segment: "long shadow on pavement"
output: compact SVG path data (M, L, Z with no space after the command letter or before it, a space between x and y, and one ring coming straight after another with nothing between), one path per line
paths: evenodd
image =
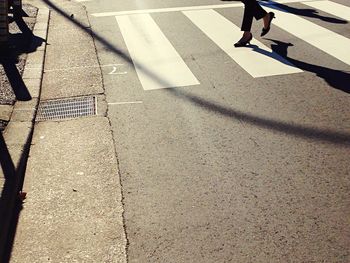
M251 48L255 52L268 56L272 58L276 58L276 54L285 59L292 64L298 68L304 71L315 73L318 77L323 79L327 82L330 87L340 90L346 93L350 93L350 87L348 83L350 83L350 73L345 71L338 70L312 64L298 60L288 57L287 52L288 47L295 46L291 43L288 43L277 40L265 38L275 43L271 45L272 52L267 51L263 49L256 45L249 45L245 48Z
M23 152L19 156L18 162L15 165L8 149L2 133L0 131L0 163L4 176L4 183L0 198L0 261L3 263L9 262L15 234L18 220L22 206L22 201L17 198L19 192L22 187L26 164L29 151L29 146L32 135L30 134L24 146ZM10 34L8 47L0 52L0 60L11 87L18 101L30 101L32 98L23 80L20 72L17 66L20 55L33 52L45 41L41 38L34 36L21 16L25 14L23 10L17 10L19 11L14 18L14 20L22 33L14 34Z
M2 132L0 132L0 164L5 180L0 198L0 256L1 262L5 263L9 262L15 234L16 227L21 209L22 209L22 201L18 197L19 190L23 182L23 178L25 171L25 169L29 147L25 147L24 151L21 154L17 164L15 165L5 142ZM27 146L29 143L29 139L26 144Z
M261 117L240 111L233 108L229 108L223 107L217 103L202 99L194 94L187 93L178 89L168 89L167 92L172 95L183 100L188 101L202 108L207 111L211 111L216 112L226 117L239 120L242 122L247 123L269 130L273 130L285 134L310 140L313 140L337 144L349 147L350 145L350 134L345 132L341 132L329 130L323 130L316 128L292 124Z
M329 130L323 130L316 128L297 125L260 117L255 115L242 112L233 108L227 108L215 103L175 88L173 89L170 88L165 90L170 96L175 96L205 110L216 112L222 115L233 119L237 119L263 128L269 130L277 131L291 136L300 137L305 139L331 143L346 146L346 147L350 146L350 134L347 133ZM160 76L146 68L138 62L132 59L122 51L108 42L107 40L97 33L91 30L81 23L73 19L70 14L68 14L49 0L42 0L45 4L68 20L82 30L91 34L95 41L97 41L103 45L106 49L118 55L127 63L136 65L142 69L144 73L148 74L152 78L160 84L168 86L166 81ZM2 135L0 135L0 161L7 174L7 178L10 178L15 175L13 163L12 164L5 144ZM12 234L8 249L7 259L8 261L12 248L12 244L18 221L19 212L22 205L18 205L16 209L17 211L14 217L12 228ZM299 62L299 66L304 69L307 67L307 63ZM339 83L329 82L333 84L333 87L339 88ZM11 179L8 183L10 189L11 187ZM294 63L298 66L298 62L294 60ZM333 20L336 22L342 23L342 21ZM310 70L311 72L313 67L309 65ZM342 75L347 79L348 75ZM274 50L278 51L277 46ZM281 55L283 53L280 49ZM317 74L321 76L323 74ZM293 61L289 58L291 62Z
M317 76L323 79L332 87L343 91L350 94L350 72L347 72L308 63L288 57L287 52L288 47L293 46L293 44L284 42L278 40L270 39L266 39L276 43L271 45L271 49L278 54L302 70L315 73Z
M267 1L266 3L260 2L261 5L264 6L281 11L297 15L298 16L302 16L306 17L315 18L329 23L340 24L346 24L349 22L348 21L341 19L333 17L326 16L320 15L316 9L308 8L297 8L289 6L285 4L279 3L269 2Z
M3 67L11 87L16 97L16 100L23 101L28 101L32 99L32 98L23 80L20 72L16 66L19 60L19 56L22 54L27 54L35 51L37 47L41 45L44 40L42 38L34 36L21 16L15 16L14 20L22 33L10 34L9 41L7 48L0 51L0 63Z

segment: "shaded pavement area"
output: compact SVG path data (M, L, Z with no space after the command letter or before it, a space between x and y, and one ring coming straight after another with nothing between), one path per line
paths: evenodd
M37 12L37 8L26 3L23 7L23 12L16 16L10 12L9 17L9 31L10 33L8 46L1 49L0 54L0 130L3 130L10 119L15 101L27 101L31 99L31 97L22 79L22 75L24 68L27 54L35 51L35 46L31 45L33 38L37 38L32 33L35 24ZM36 41L41 42L40 37Z
M38 8L28 4L24 4L21 10L10 10L9 15L9 40L7 44L1 47L0 54L0 163L1 167L0 174L0 254L1 262L7 262L3 257L5 246L8 240L8 234L11 235L10 224L15 219L17 208L21 206L21 200L18 195L18 191L22 186L32 133L33 120L34 116L33 113L38 100L37 92L33 92L32 85L28 85L28 79L35 76L27 73L27 81L23 77L26 65L28 54L34 53L43 42L42 38L34 35L33 31L37 22ZM38 88L37 83L34 87Z

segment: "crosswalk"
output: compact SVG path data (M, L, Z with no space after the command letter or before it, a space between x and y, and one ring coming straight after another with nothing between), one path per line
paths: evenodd
M198 11L184 11L183 13L216 44L247 72L254 78L258 77L271 76L275 75L297 73L302 71L295 67L286 60L255 39L250 43L259 47L260 52L252 52L252 49L242 48L238 49L233 46L232 39L240 39L242 33L238 27L215 11L213 10L200 10Z
M122 16L116 17L118 23L132 58L134 59L134 63L140 80L145 90L160 89L166 87L177 87L195 85L199 84L198 80L195 77L172 45L149 14L137 14L139 15ZM146 71L153 72L162 77L162 82L158 81L148 74Z
M92 14L97 17L115 16L118 25L135 66L137 74L144 90L149 90L196 85L201 84L172 44L152 17L151 13L179 12L232 59L232 63L236 63L244 70L254 78L300 73L303 71L254 38L251 42L251 48L235 48L232 41L240 38L242 34L239 27L215 10L215 9L241 7L241 3L210 6L156 9ZM273 21L273 25L306 42L315 48L324 52L345 64L350 65L350 39L314 23L297 15L289 13L275 5L266 5L266 10L274 12L278 18ZM350 7L345 6L328 0L309 0L300 2L307 7L326 12L343 20L344 26L350 28L347 24L350 20ZM297 2L294 0L281 0L280 3ZM155 75L161 76L161 81L154 78Z

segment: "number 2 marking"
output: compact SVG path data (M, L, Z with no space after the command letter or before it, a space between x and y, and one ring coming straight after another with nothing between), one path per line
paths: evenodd
M111 66L113 67L112 71L107 74L119 75L123 75L128 73L126 71L122 72L117 72L117 66ZM122 65L117 65L120 66Z

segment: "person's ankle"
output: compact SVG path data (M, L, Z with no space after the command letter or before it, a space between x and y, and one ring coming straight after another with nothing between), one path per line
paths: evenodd
M247 31L243 33L243 38L247 38L251 36L251 32L247 32Z
M264 26L265 29L267 27L269 23L270 15L268 12L263 18Z

